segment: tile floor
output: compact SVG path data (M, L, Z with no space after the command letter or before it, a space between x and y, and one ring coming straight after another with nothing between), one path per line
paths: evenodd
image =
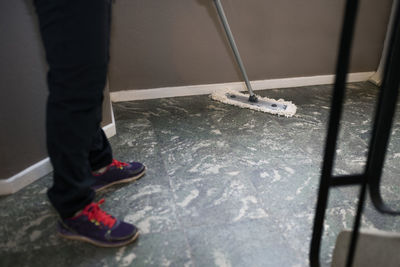
M0 197L0 266L247 266L308 266L308 253L330 102L331 86L310 86L301 88L259 91L260 95L291 100L298 105L298 114L292 118L284 118L230 106L213 101L206 96L197 96L118 103L114 105L118 135L111 138L115 157L121 160L136 160L144 162L148 168L147 175L135 183L110 189L96 197L105 199L104 208L112 214L138 226L142 234L136 243L120 249L100 249L87 244L60 239L55 232L57 216L46 199L46 189L51 183L51 175L42 178L14 195ZM342 174L359 172L363 169L371 128L371 121L378 89L370 83L348 84L348 93L334 172ZM329 265L336 236L341 230L352 226L358 189L351 187L331 190L321 257L324 267ZM400 118L398 110L387 157L382 186L383 196L396 208L400 208ZM400 218L379 215L368 202L363 218L363 227L400 232Z

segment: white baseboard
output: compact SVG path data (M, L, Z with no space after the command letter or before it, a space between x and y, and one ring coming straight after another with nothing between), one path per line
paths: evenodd
M369 78L369 81L373 83L378 86L381 86L382 82L382 74L379 68L378 71L373 75Z
M50 162L48 157L44 159L29 167L15 175L7 179L0 180L0 195L5 195L12 194L18 191L24 187L32 183L51 172L53 169Z
M224 89L228 88L234 90L246 90L245 84L242 82L234 82L230 83L224 83L186 86L168 87L149 89L144 89L128 90L113 92L110 93L112 102L123 102L127 101L151 99L184 96L210 94L216 90ZM254 81L251 82L254 90L259 90L283 88L300 87L305 86L329 84L333 84L335 75L322 75L318 76L314 76L290 78L275 79ZM361 72L359 73L350 73L348 76L348 82L356 82L367 81L376 72Z
M40 178L50 173L53 169L48 157L27 168L13 176L9 178L0 180L0 195L7 195L12 194L18 191L28 185L34 182ZM112 123L107 125L103 127L103 129L107 137L110 138L116 134L116 129L114 115L112 112Z
M107 138L109 138L115 135L116 135L116 127L114 115L113 110L111 105L111 116L112 122L109 124L103 127L103 131L104 131Z

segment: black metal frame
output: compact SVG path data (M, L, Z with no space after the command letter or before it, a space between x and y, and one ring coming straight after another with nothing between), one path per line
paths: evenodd
M400 215L400 212L394 211L385 204L380 193L380 183L388 144L395 111L400 83L400 4L395 5L394 19L385 66L384 76L377 105L372 135L369 149L367 162L364 173L344 176L333 176L332 172L340 123L343 107L346 79L348 71L354 30L358 10L359 0L347 0L343 24L336 70L336 75L330 115L319 189L317 205L310 250L310 266L320 266L319 256L326 208L327 208L329 191L330 187L357 185L361 186L358 203L357 212L354 223L351 241L346 262L347 267L352 266L359 233L361 219L368 186L372 202L377 210L382 213L392 215Z

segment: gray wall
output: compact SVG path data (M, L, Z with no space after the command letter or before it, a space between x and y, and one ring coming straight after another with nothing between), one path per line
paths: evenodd
M117 0L114 9L110 77L110 86L113 91L121 90L238 81L240 76L236 67L210 0ZM333 73L344 0L312 0L304 1L282 0L222 0L252 80L284 77L292 77ZM45 78L46 66L33 10L29 0L0 1L0 85L0 179L8 178L46 157L44 125L45 101L47 94ZM381 52L391 1L362 0L351 72L376 70ZM106 107L104 125L112 120Z
M18 0L0 1L0 83L1 87L0 92L0 179L6 179L47 157L44 126L45 116L45 105L47 94L46 77L46 64L44 58L44 54L39 37L36 18L30 1ZM111 122L109 104L105 111L103 125Z
M211 0L118 0L114 6L112 50L112 61L110 73L110 85L111 91L213 83L231 82L242 80L233 61L232 54L228 46ZM251 80L331 74L334 72L340 30L345 0L309 0L305 1L283 0L222 0L229 20ZM356 33L351 72L376 71L381 54L392 0L361 0L360 12Z

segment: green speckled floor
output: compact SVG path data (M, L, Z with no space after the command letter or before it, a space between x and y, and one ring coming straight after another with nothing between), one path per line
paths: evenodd
M99 249L87 244L60 239L55 233L56 215L46 199L45 190L51 183L51 175L43 178L12 196L0 197L0 266L253 266L307 266L309 245L326 128L331 86L313 86L301 88L261 91L260 95L295 101L298 107L297 117L285 118L233 107L213 101L206 96L198 96L119 103L114 105L118 135L110 139L117 159L143 161L148 167L147 175L135 183L110 189L97 197L106 199L105 209L115 215L137 225L142 234L136 243L121 249ZM335 172L343 174L362 171L364 164L377 88L367 82L349 85ZM339 188L331 191L322 255L324 266L329 264L336 235L344 228L351 228L358 192L357 188ZM382 186L383 196L396 208L400 208L400 117L397 116L387 157ZM368 203L363 218L363 227L400 232L400 218L381 216Z

